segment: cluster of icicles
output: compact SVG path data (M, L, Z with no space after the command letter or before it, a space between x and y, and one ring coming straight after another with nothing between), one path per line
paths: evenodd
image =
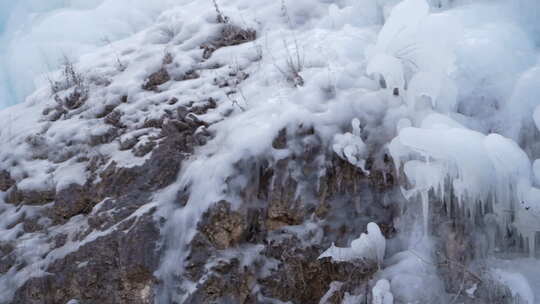
M429 234L430 204L434 201L445 202L449 213L453 207L470 219L481 218L484 224L493 225L497 231L514 231L527 240L523 247L534 257L536 233L540 230L540 187L540 161L535 161L533 166L525 150L516 143L521 137L491 133L487 135L469 128L456 120L458 88L449 75L454 59L450 42L444 40L444 34L437 33L437 23L426 0L404 0L394 7L379 35L376 44L367 49L366 56L368 60L367 73L384 83L382 89L401 100L400 104L388 110L403 113L393 126L397 129L397 136L388 144L388 148L402 179L407 185L402 188L403 195L410 201L419 199L422 205L424 234ZM364 164L362 158L366 153L366 144L361 140L358 121L353 121L354 132L347 137L336 137L334 149L341 157L362 168ZM526 121L540 121L540 111L539 107L531 117L517 122L520 135L538 127ZM524 75L525 87L540 74ZM495 233L492 233L490 244L494 244ZM531 133L539 133L536 129Z

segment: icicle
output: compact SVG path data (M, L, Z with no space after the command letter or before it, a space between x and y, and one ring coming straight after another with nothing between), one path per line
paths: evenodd
M429 203L428 199L429 199L427 191L423 191L422 193L421 191L422 210L423 218L423 223L424 235L428 235L429 231L428 223L429 223L428 217L429 215Z
M534 230L533 232L529 232L527 236L529 245L529 255L532 259L533 258L535 257L536 247L535 249L536 241L536 233Z

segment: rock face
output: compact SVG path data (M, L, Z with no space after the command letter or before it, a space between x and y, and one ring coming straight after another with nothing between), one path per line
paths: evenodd
M221 201L216 204L217 205L206 213L199 224L199 231L218 249L224 249L229 248L238 244L246 228L246 224L243 217L240 213L231 210L230 204L224 201Z
M32 195L23 193L18 200L11 200L12 204L45 204L53 200L52 205L47 205L44 215L49 215L55 225L68 224L76 218L84 218L84 226L74 235L60 234L49 237L53 247L42 258L47 261L47 254L55 255L71 246L81 246L61 258L54 259L44 270L48 274L30 279L16 291L13 303L66 303L71 299L77 299L82 303L154 303L153 288L157 281L153 274L159 263L159 226L152 217L156 208L145 207L151 205L152 193L169 185L176 180L184 155L195 148L196 144L191 137L198 123L186 128L163 127L160 144L154 148L151 155L142 165L129 168L118 167L114 160L105 166L105 160L93 159L88 166L92 176L85 185L73 184L55 193L39 192ZM22 261L13 261L12 254L8 249L0 263L4 269L9 269L11 264L15 267L25 267ZM170 119L166 125L173 125L178 120ZM23 219L24 224L28 226L29 220ZM42 227L33 230L47 229Z
M17 182L10 177L9 171L2 171L0 177L3 189L8 191L8 203L20 206L31 205L44 205L40 215L51 220L43 225L37 224L35 218L21 218L25 232L47 232L49 226L81 224L77 232L66 233L60 232L45 236L49 247L40 258L48 265L42 269L44 274L30 279L17 289L13 298L13 303L66 303L71 299L77 299L82 303L154 303L154 286L157 280L154 274L160 260L159 240L160 236L159 224L153 219L152 197L154 193L176 181L183 160L207 135L195 133L198 128L205 125L202 121L190 119L185 115L193 111L204 113L213 107L212 103L203 103L192 110L188 107L181 107L178 112L184 115L167 115L150 126L161 131L154 140L159 141L148 150L149 155L142 165L130 167L121 167L114 161L110 161L99 155L87 160L88 179L84 185L71 184L58 191L44 190L20 191L17 187ZM19 259L9 244L1 242L5 250L0 261L4 273L32 266Z
M284 158L245 159L236 164L235 175L228 180L229 189L235 189L239 202L217 201L206 211L198 222L196 234L190 242L181 275L175 278L179 284L194 286L185 296L184 303L269 303L275 300L293 303L340 303L352 295L370 304L374 276L380 268L372 262L360 259L343 262L318 257L333 243L344 247L364 231L367 223L376 221L387 238L392 239L396 233L395 220L401 213L394 204L386 204L384 197L397 191L395 170L389 157L383 152L368 160L369 175L328 151L314 128L299 126L293 130L282 129L275 137L272 146L275 151L286 152ZM160 119L144 122L143 127L158 129L159 133L141 165L125 168L98 155L88 160L89 178L85 185L70 184L58 191L24 192L17 189L17 182L6 169L0 175L2 187L18 199L8 200L9 204L42 206L41 214L51 221L41 221L33 217L23 217L19 221L23 228L22 237L49 230L54 232L42 236L48 246L39 258L40 262L33 265L18 256L20 249L9 242L2 242L0 268L3 276L37 267L44 273L31 277L15 289L10 303L68 303L72 298L81 303L160 303L157 293L162 282L156 274L165 250L161 228L164 224L155 214L157 206L153 201L154 195L177 182L183 164L212 134L197 132L209 124L195 118L194 113L203 114L215 108L217 102L210 100L191 106L180 106ZM453 221L440 234L440 270L448 285L446 289L457 293L463 282L479 285L477 293L492 303L507 303L512 297L508 289L487 277L475 276L471 244L466 233L466 224L441 212L442 221ZM188 189L180 189L174 199L180 208L185 208L190 194ZM80 225L74 232L53 227ZM473 303L467 296L459 296L463 301Z
M191 242L184 275L177 280L196 284L196 289L187 297L187 303L257 303L270 299L300 303L318 303L337 281L341 288L334 288L331 303L339 303L345 293L358 294L367 292L367 284L377 267L362 260L336 263L318 257L331 242L346 244L352 236L358 234L368 221L378 221L381 226L392 227L391 217L379 217L363 199L361 184L370 185L378 183L365 175L361 170L327 153L313 130L300 130L289 140L284 129L276 139L275 149L292 150L292 156L279 160L247 160L239 164L239 175L250 175L249 182L239 194L243 201L237 209L228 201L217 201L203 216L198 224L198 233ZM23 194L11 204L45 204L43 214L49 216L51 222L31 229L32 219L21 219L28 232L46 230L48 225L68 225L72 223L84 223L76 233L55 233L46 239L50 246L40 258L47 263L42 274L29 279L16 289L11 303L66 303L73 298L83 303L156 303L156 288L160 283L155 274L163 254L160 239L160 223L154 219L153 194L170 185L177 179L183 162L196 146L198 141L191 139L197 127L204 126L203 122L186 120L192 109L180 106L177 115L152 123L152 127L161 128L161 138L142 165L126 168L97 157L89 161L90 178L85 185L72 184L54 193ZM8 243L2 243L2 257L0 265L4 273L28 268ZM1 181L5 187L16 188L18 183L4 171ZM352 210L344 218L341 208ZM307 149L302 143L307 141L313 142ZM392 188L392 183L378 186ZM296 231L290 226L305 227ZM67 250L71 246L77 246L76 250Z
M43 93L20 114L20 135L0 133L0 144L8 145L0 154L0 303L41 304L86 304L279 303L312 304L373 303L373 287L404 250L413 232L404 230L404 223L421 215L416 204L405 204L401 186L406 186L380 138L393 136L378 129L388 118L379 112L379 103L394 104L400 94L374 91L365 104L377 98L363 123L370 124L372 134L354 134L367 145L366 151L346 151L351 158L341 159L333 149L332 135L349 131L352 105L335 103L340 113L315 124L314 118L329 109L314 107L305 120L260 122L260 113L254 116L238 102L244 94L239 85L261 75L255 75L261 56L255 29L233 24L218 9L218 20L204 18L211 37L201 36L190 23L181 35L160 27L146 34L154 42L148 51L126 47L113 65L101 62L99 75L80 73L72 63L66 66L70 79L53 82L52 92ZM491 232L487 220L476 233L471 233L471 219L441 202L430 207L430 226L437 227L432 237L433 256L427 261L418 255L412 271L404 267L405 280L390 284L427 289L409 273L434 267L432 278L441 278L442 290L429 291L449 303L516 303L520 298L486 271L478 259L486 254L478 239ZM388 241L386 263L378 263L359 257L343 261L319 257L331 246L350 247L371 222L376 223ZM309 88L297 68L292 76L302 81L291 89L297 95L336 97L336 88ZM222 177L214 166L190 179L190 165L206 162L216 155L220 150L225 162L211 165L227 166L228 173ZM230 142L242 144L243 136L254 142L243 150L257 151L233 158ZM197 196L191 191L208 179L220 182L200 191L219 194ZM360 168L349 161L356 156L365 156L365 168ZM228 134L227 123L238 123L243 132ZM183 210L198 210L178 221L174 215ZM227 63L236 51L241 62ZM264 132L252 134L250 128L260 127ZM407 299L395 297L395 303L408 303ZM256 89L268 83L258 78ZM247 123L235 119L244 112ZM114 50L102 57L115 57L118 52ZM502 238L501 242L515 242L515 238ZM374 87L365 76L366 89ZM182 252L170 259L170 251ZM282 113L271 107L271 115ZM25 129L27 111L30 127ZM291 53L284 37L286 52Z
M243 185L241 193L242 201L236 210L231 209L231 203L224 201L217 202L203 216L199 223L198 232L190 243L191 253L187 258L186 271L182 279L196 284L195 291L187 297L186 303L259 303L274 300L295 303L318 303L324 298L327 303L340 303L346 294L370 297L368 283L378 268L376 264L361 259L348 262L333 262L329 258L317 259L332 242L345 245L350 241L352 236L360 234L368 222L376 220L390 236L393 229L392 216L379 216L376 210L385 208L367 200L364 191L370 191L369 185L376 185L391 191L395 185L366 176L362 170L326 153L314 131L298 130L291 139L285 139L287 130L283 130L274 142L274 148L291 150L292 156L278 161L245 161L237 165L241 173L250 175L248 183ZM313 142L309 148L302 144L307 141ZM229 183L235 184L234 177Z
M104 237L99 238L95 241L82 246L75 252L49 265L47 270L50 274L27 281L15 294L13 303L66 303L71 299L78 299L80 303L138 303L143 304L154 303L153 287L156 282L153 272L159 260L156 241L159 237L159 233L150 215L146 215L131 223L127 222L118 230Z

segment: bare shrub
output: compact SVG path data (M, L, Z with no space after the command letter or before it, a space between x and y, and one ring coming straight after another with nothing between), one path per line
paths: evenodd
M230 19L229 18L228 16L224 15L217 2L217 0L212 0L214 7L216 11L217 17L217 22L220 23L224 24L228 24Z
M77 108L85 102L88 97L89 89L86 79L80 72L78 72L72 60L64 54L62 64L62 73L59 80L48 79L51 92L57 102L63 104L66 108L71 109ZM62 98L59 95L60 92L67 90L71 88L71 92Z
M241 86L241 83L249 77L249 74L245 72L236 59L230 67L230 72L229 74L230 80L226 82L226 85L222 87L227 87L230 89L224 93L233 105L233 106L237 106L240 110L245 111L245 108L238 102L242 101L245 105L249 104Z
M64 54L62 61L62 74L61 79L57 80L49 79L50 86L52 94L55 94L73 87L80 88L82 89L85 85L84 83L85 81L84 77L77 71L73 62Z
M302 87L305 83L301 73L305 66L305 59L299 45L298 40L295 33L293 29L292 23L286 5L285 0L281 0L281 12L282 16L285 20L292 32L292 52L291 50L290 43L287 38L283 34L282 40L283 46L286 52L286 56L285 67L279 67L274 58L274 65L277 69L284 77L287 81L296 87Z

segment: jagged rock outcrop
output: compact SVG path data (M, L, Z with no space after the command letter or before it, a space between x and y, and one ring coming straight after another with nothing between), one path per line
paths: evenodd
M153 193L171 184L176 180L182 161L197 145L192 136L200 123L189 121L190 125L171 117L163 124L159 142L152 150L150 156L142 165L127 168L118 166L115 162L97 157L89 160L87 169L91 177L84 185L73 184L55 193L39 191L19 194L17 200L12 199L7 202L21 206L29 204L47 205L40 215L51 219L53 225L70 225L77 217L82 220L78 233L61 233L45 236L50 247L41 259L47 261L47 254L62 256L53 258L43 270L44 274L29 280L17 289L13 298L13 303L66 303L71 299L77 299L82 303L154 303L154 286L157 282L154 272L160 261L159 241L160 235L159 226L153 217L156 208L151 206ZM15 271L28 266L8 249L0 261L3 269ZM24 230L30 232L47 232L47 225ZM34 218L24 218L20 220L27 228ZM16 189L16 182L5 178L12 184L11 188ZM185 128L176 128L174 123L185 125ZM63 251L71 252L64 256ZM70 246L78 247L70 250Z
M330 290L331 283L337 286L327 298L334 298L333 303L339 303L346 293L366 296L370 293L368 283L377 269L377 265L369 261L333 262L329 258L317 259L331 242L346 245L354 235L358 235L369 221L377 221L390 237L393 233L393 218L387 208L369 200L370 184L390 190L394 187L390 179L384 181L375 179L382 174L393 174L386 171L369 177L361 170L325 151L314 131L300 129L287 139L287 130L281 131L274 142L274 149L291 149L292 153L290 157L274 162L270 160L245 160L238 164L239 174L250 176L241 193L242 201L237 209L232 209L230 203L225 201L217 202L203 216L199 223L198 232L191 242L184 279L197 284L195 290L186 300L191 303L259 303L276 299L284 302L301 303L318 303ZM308 147L304 142L312 142Z
M159 232L154 223L150 212L135 220L123 222L116 231L82 246L74 252L48 266L46 275L28 280L15 294L13 303L66 303L71 299L76 299L81 303L138 303L143 304L154 303L153 287L156 282L153 272L159 261L159 254L157 250L157 241L159 237ZM107 222L114 222L110 218Z

